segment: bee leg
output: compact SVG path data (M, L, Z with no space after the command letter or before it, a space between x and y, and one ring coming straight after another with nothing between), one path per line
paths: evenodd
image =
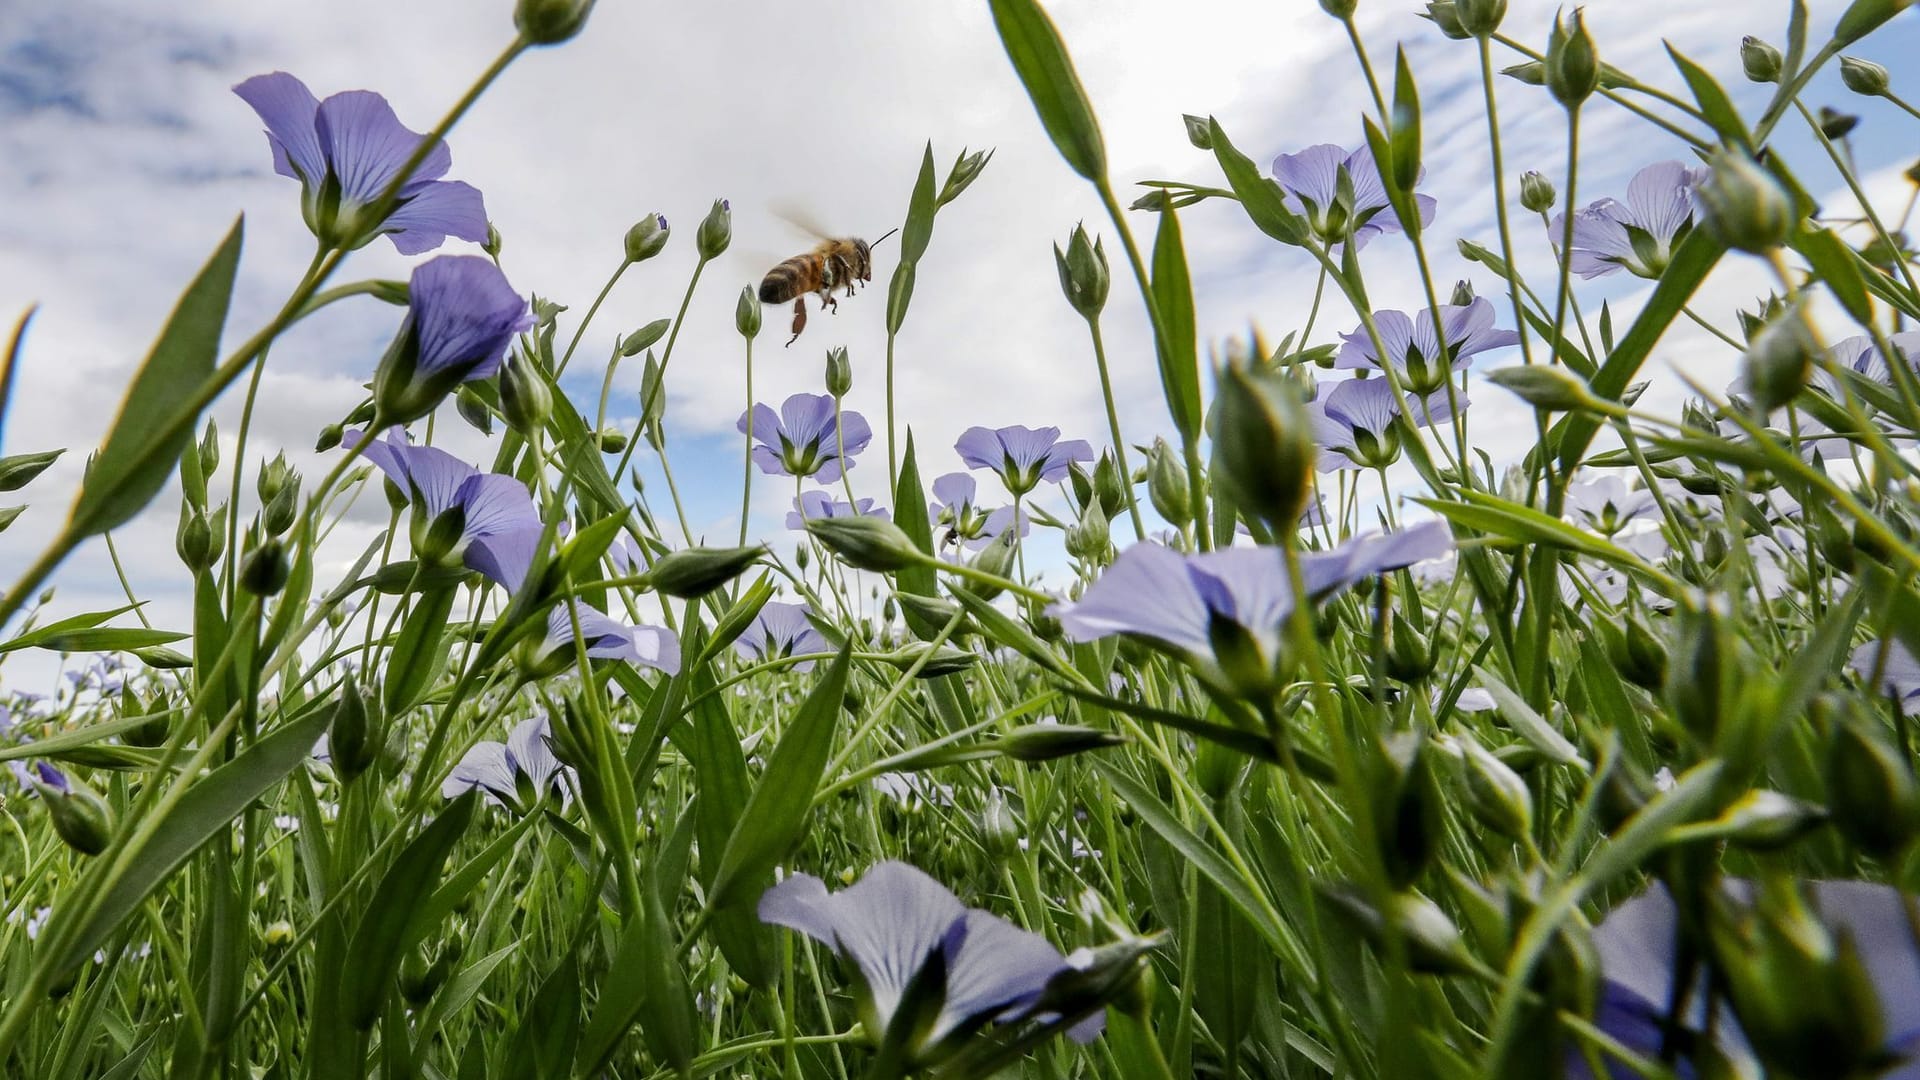
M791 326L792 336L786 344L789 348L800 335L806 326L807 316L804 300L804 296L796 299L794 306L794 314Z

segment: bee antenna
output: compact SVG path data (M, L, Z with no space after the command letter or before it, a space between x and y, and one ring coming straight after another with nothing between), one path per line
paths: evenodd
M886 239L900 230L896 227L881 236L869 245L869 249L875 248Z

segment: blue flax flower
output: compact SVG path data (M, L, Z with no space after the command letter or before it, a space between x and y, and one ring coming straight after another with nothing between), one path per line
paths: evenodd
M1624 269L1641 278L1657 279L1671 260L1672 253L1690 232L1694 222L1693 188L1708 170L1689 168L1676 160L1643 167L1629 182L1625 202L1605 197L1574 213L1570 271L1588 280ZM1565 237L1565 214L1556 215L1549 226L1549 239L1557 249Z
M829 518L841 518L859 516L875 517L885 520L889 520L889 512L884 508L875 508L873 498L862 498L855 503L834 500L830 493L823 491L807 491L794 500L794 509L787 514L785 524L789 529L804 530L808 521Z
M739 418L736 430L753 436L752 459L765 473L817 478L821 483L837 483L844 469L854 466L853 457L866 448L872 437L870 426L860 413L842 409L837 418L833 396L799 393L786 399L777 415L769 405L758 404Z
M1754 974L1734 979L1734 1000L1700 984L1690 988L1689 1005L1670 1041L1663 1029L1674 989L1678 909L1664 885L1658 884L1615 908L1592 933L1603 976L1602 1000L1594 1018L1596 1025L1622 1045L1651 1060L1659 1061L1664 1047L1678 1053L1673 1072L1685 1080L1701 1075L1698 1055L1708 1044L1740 1075L1759 1075L1753 1047L1770 1041L1743 1029L1735 1006L1743 980L1751 984ZM1824 927L1803 944L1813 949L1816 971L1822 943L1833 950L1824 960L1834 964L1851 951L1878 1001L1878 1016L1849 1016L1849 1026L1884 1033L1885 1043L1875 1046L1830 1046L1832 1075L1843 1075L1845 1059L1877 1058L1883 1065L1906 1059L1890 1071L1873 1071L1884 1080L1920 1080L1920 1061L1909 1056L1920 1038L1920 956L1903 896L1891 886L1855 881L1814 881L1807 888L1812 903L1804 912ZM1735 918L1770 918L1753 882L1728 880L1722 900ZM1625 1063L1604 1058L1607 1080L1632 1080L1642 1075ZM1568 1076L1577 1080L1594 1080L1583 1053L1569 1056ZM1781 994L1817 993L1825 987L1776 987ZM1752 954L1737 935L1723 942L1741 950L1736 963ZM1832 1011L1829 1002L1809 1003L1808 1017Z
M1350 152L1334 144L1317 144L1295 154L1280 154L1273 163L1273 172L1293 209L1303 214L1315 237L1331 247L1351 240L1358 251L1374 236L1389 231L1402 231L1403 225L1390 203L1371 151L1366 145ZM1422 226L1431 223L1437 204L1431 196L1415 194L1415 201Z
M1131 546L1088 588L1080 601L1055 604L1050 610L1071 640L1088 641L1121 633L1182 659L1207 685L1227 693L1255 697L1273 692L1284 678L1287 623L1297 603L1282 550L1272 547L1235 547L1202 554L1184 554L1148 541ZM1371 576L1448 554L1454 544L1446 524L1431 520L1397 532L1363 534L1324 552L1303 553L1300 557L1302 579L1311 601L1320 601Z
M302 183L302 212L309 227L325 244L350 249L363 246L379 235L389 235L400 254L415 255L439 247L448 236L479 243L487 239L488 220L480 191L462 182L441 180L452 164L449 150L439 140L401 187L389 212L375 220L366 212L400 174L425 137L403 126L383 96L369 91L347 91L319 101L298 78L280 71L248 78L232 88L265 122L276 172Z
M969 468L987 469L998 474L1009 491L1016 497L1024 495L1042 482L1056 483L1067 478L1072 462L1090 462L1095 459L1090 444L1084 440L1061 440L1059 427L1031 429L1019 424L996 429L975 426L968 428L956 442L955 449Z
M585 654L591 659L619 659L672 674L679 670L681 656L677 637L671 630L643 625L630 626L585 603L574 601L570 612L568 602L555 604L548 614L544 636L528 645L527 670L534 678L542 678L566 669L577 660L576 638L585 640Z
M569 789L574 773L557 759L550 748L551 727L545 714L524 720L513 729L505 742L479 741L461 758L441 786L442 796L450 800L479 787L489 801L524 815L552 794L564 803L570 800Z
M1040 935L1019 928L984 910L967 908L946 887L913 866L891 861L876 864L853 886L832 894L818 878L797 873L765 892L758 905L761 921L797 930L832 949L854 967L859 983L857 1001L862 1026L877 1040L886 1033L910 983L937 953L945 962L944 990L936 1019L914 1034L915 1044L904 1049L910 1065L934 1064L988 1023L1027 1020L1048 981L1070 967L1060 953ZM1069 1032L1079 1042L1091 1041L1103 1027L1104 1017L1097 1013Z
M1395 310L1373 312L1373 320L1389 363L1399 374L1404 389L1413 395L1428 395L1445 388L1450 372L1464 370L1477 353L1518 344L1517 332L1494 328L1495 312L1491 302L1482 296L1465 305L1439 305L1439 322L1446 335L1444 349L1436 336L1434 315L1430 312L1411 314ZM1380 369L1384 366L1364 325L1343 337L1344 343L1335 357L1334 367L1348 369Z
M400 329L376 370L373 387L377 414L388 424L405 424L428 414L461 382L488 378L498 371L512 337L534 325L526 303L491 260L478 256L439 256L417 266L411 274L408 311Z
M1010 506L988 509L976 506L977 483L971 474L957 472L943 475L935 480L932 486L934 501L929 508L930 523L937 529L944 529L952 541L976 550L985 547L1015 523L1017 510ZM1018 514L1019 536L1024 537L1030 530L1030 523L1023 512Z
M1320 452L1316 466L1321 471L1385 467L1398 460L1402 449L1399 402L1386 378L1342 380L1307 404L1307 412ZM1414 420L1418 426L1431 426L1451 420L1455 402L1463 411L1469 403L1465 391L1455 391L1452 403L1443 389L1424 398L1409 394L1407 401L1416 413Z
M517 587L532 556L532 542L538 538L541 522L527 487L518 479L503 474L485 473L436 447L411 445L397 429L386 440L369 440L363 452L413 503L412 539L416 556L439 565L463 564L512 590ZM366 436L365 432L347 432L345 445L355 445ZM512 557L520 547L525 547L525 562Z
M751 660L761 661L832 651L830 644L808 618L809 608L805 604L768 601L733 644L737 652ZM809 671L814 665L814 661L805 661L793 666L796 671Z

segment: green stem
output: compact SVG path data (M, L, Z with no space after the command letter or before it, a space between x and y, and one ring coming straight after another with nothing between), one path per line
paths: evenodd
M624 260L605 283L579 324L567 348L556 366L553 376L556 381L564 372L588 325L627 268L634 264L629 260Z
M1086 319L1092 340L1116 461L1126 496L1130 518L1137 539L1144 540L1146 536L1129 465L1126 457L1124 440L1117 412L1106 354L1097 316L1091 316Z

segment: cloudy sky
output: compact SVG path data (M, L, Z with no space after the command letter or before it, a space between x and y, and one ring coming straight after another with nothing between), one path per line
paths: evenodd
M483 189L515 287L583 310L619 262L622 232L645 213L664 212L676 229L666 253L625 276L586 335L566 388L590 410L614 336L674 312L694 262L692 230L714 197L732 200L735 243L702 277L669 375L669 447L695 536L724 541L737 529L743 363L731 313L739 289L809 243L772 212L787 204L844 233L874 237L900 222L925 142L944 171L963 147L996 149L981 180L940 215L899 347L899 417L913 428L927 477L960 466L951 443L968 424L1053 424L1103 445L1106 429L1083 327L1060 295L1049 250L1078 220L1110 233L1094 198L1047 143L978 0L650 3L603 0L581 39L522 57L451 135L455 177ZM0 538L0 571L24 565L54 531L130 374L181 286L240 211L248 231L229 343L258 325L293 285L311 250L293 182L274 176L258 120L229 90L247 75L278 69L298 74L319 95L363 87L384 93L408 125L425 130L509 39L511 6L503 0L267 0L11 0L0 36L0 312L40 303L0 453L70 447L70 455L24 493L33 507ZM1186 143L1180 113L1214 114L1257 161L1318 142L1357 143L1367 94L1343 32L1309 0L1061 0L1051 5L1102 120L1117 188L1162 176L1218 183L1212 160ZM1497 284L1452 253L1455 236L1495 243L1485 128L1472 46L1442 39L1406 0L1362 0L1363 32L1376 66L1388 71L1395 42L1405 46L1422 86L1437 279ZM361 298L322 312L276 346L263 381L249 460L285 449L311 478L326 467L310 450L317 429L353 406L400 313ZM1662 38L1714 70L1751 115L1767 96L1739 75L1740 35L1782 40L1785 4L1596 0L1587 13L1605 59L1653 84L1679 90ZM1306 256L1268 243L1226 202L1185 212L1203 338L1216 340L1256 323L1274 337L1303 322L1314 282ZM876 285L783 350L785 313L771 310L755 356L759 399L821 389L825 348L847 345L856 371L851 402L881 428L884 283L893 266L881 248ZM1137 296L1117 268L1106 328L1128 442L1144 442L1167 426ZM1602 101L1585 116L1580 201L1618 193L1641 164L1684 155L1682 143ZM127 569L161 625L182 624L187 578L172 552L173 491L118 536ZM1543 90L1500 80L1509 187L1524 168L1562 175L1564 121ZM1914 130L1889 106L1852 97L1828 76L1809 95L1864 115L1853 150L1898 209ZM103 547L81 550L57 576L59 614L109 605L118 594ZM1405 243L1389 237L1366 249L1372 294L1382 306L1416 307L1420 293ZM1476 392L1475 425L1498 455L1515 451L1498 433L1532 427L1517 403L1488 387ZM1744 263L1712 284L1705 310L1725 326L1766 284ZM1723 384L1733 359L1683 332L1656 353L1655 366L1681 362ZM336 281L405 276L409 265L383 240L356 254ZM1920 24L1909 14L1854 51L1892 64L1920 44ZM1815 191L1838 190L1838 176L1791 122L1782 138ZM1552 5L1513 0L1506 32L1542 44ZM766 481L755 492L754 532L777 531L789 489ZM342 566L381 526L367 505L328 552ZM851 479L860 495L883 495L885 444L880 440ZM1632 309L1635 283L1606 279L1581 293L1590 311L1604 298ZM1522 224L1523 266L1545 277L1551 266L1539 228ZM483 442L447 412L435 440L477 456ZM639 373L636 363L618 374L612 414L631 417ZM1354 326L1336 303L1321 314L1316 341ZM240 393L215 408L231 455ZM1812 0L1815 30L1830 27L1842 3ZM656 464L648 463L649 497L668 508Z

